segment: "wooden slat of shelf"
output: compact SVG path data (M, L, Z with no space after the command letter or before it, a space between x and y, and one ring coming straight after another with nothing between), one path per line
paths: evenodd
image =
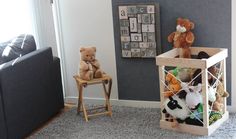
M192 46L194 47L190 47L191 53L193 55L199 55L197 54L201 51L204 51L205 52L211 56L212 56L226 49L224 48L218 48L202 47L198 47ZM175 48L173 49L168 51L164 53L159 55L159 57L166 57L173 58L179 55L179 49L182 49L180 48Z
M159 65L166 66L181 67L199 68L206 68L206 60L193 59L181 58L166 58L157 56L156 59L156 64Z
M222 74L223 81L224 91L226 91L226 61L225 58L222 62L222 70L223 76ZM224 106L223 110L224 114L226 112L227 102L227 98L225 97L224 96L223 101Z
M203 119L204 127L208 128L209 126L209 112L208 97L208 70L206 69L202 69L202 72L203 70L201 77L202 75L202 91L201 95L202 93L203 107Z
M189 48L191 49L191 54L194 55L198 55L199 52L202 51L206 52L208 55L212 56L222 51L223 50L225 49L221 48L217 48L203 47L193 47Z
M210 135L216 130L227 120L228 120L229 116L229 112L227 110L222 116L222 118L217 120L217 121L208 127L208 135Z
M163 104L164 102L164 93L163 95L164 89L165 87L161 81L164 81L165 79L164 66L159 66L159 79L160 93L160 103L161 101L160 106L161 110L165 109L164 108ZM165 118L165 114L163 113L161 113L161 119L164 120Z
M178 48L174 48L174 49L168 51L162 54L158 55L158 57L166 57L173 58L179 55L179 51Z
M189 133L197 135L208 135L208 136L210 135L216 130L229 118L229 114L227 110L225 114L223 114L222 118L218 120L207 128L205 127L192 125L184 124L178 124L178 126L174 128L170 125L173 125L170 123L173 123L168 121L162 120L160 120L160 127L164 129L167 129L175 131Z
M161 120L160 123L160 127L164 129L169 129L175 131L189 133L197 135L208 135L208 129L204 127L200 126L197 126L185 124L178 124L178 126L174 128L170 125L173 125L171 124L172 122Z
M221 49L223 50L218 53L212 56L206 60L206 64L207 68L208 68L219 62L223 60L228 56L228 52L227 49Z

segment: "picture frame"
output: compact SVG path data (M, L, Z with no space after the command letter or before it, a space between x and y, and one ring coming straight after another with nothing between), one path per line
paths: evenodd
M159 3L153 2L147 2L143 3L119 3L116 8L117 8L118 16L116 19L118 22L118 26L113 26L118 28L119 32L114 32L117 33L119 37L115 38L116 40L120 42L119 46L121 50L121 54L122 58L155 58L156 56L157 55L161 53L161 49L160 26L160 10Z

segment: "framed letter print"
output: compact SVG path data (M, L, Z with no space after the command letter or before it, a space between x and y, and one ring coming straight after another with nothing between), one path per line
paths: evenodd
M122 55L122 57L127 58L152 58L156 57L157 54L161 53L160 30L160 15L159 4L157 3L150 3L146 2L148 3L136 4L122 4L118 5L118 10L119 18L118 16L119 24L119 34L119 38Z

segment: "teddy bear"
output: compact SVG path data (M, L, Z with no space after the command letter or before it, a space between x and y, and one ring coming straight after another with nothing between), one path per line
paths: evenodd
M93 79L94 78L101 78L103 75L103 73L100 67L100 63L99 62L95 57L96 51L96 47L81 47L80 50L81 57L79 71L80 78L84 80L88 80L88 81Z
M216 93L217 91L216 95L216 99L214 103L213 104L213 110L217 111L222 112L224 106L223 101L224 98L229 96L229 93L228 92L224 90L224 87L222 83L219 83L217 87Z
M168 89L170 89L169 91L165 91L164 94L165 97L174 96L172 95L176 94L181 88L180 80L179 82L175 76L174 76L172 72L168 72L165 78L165 79L168 84Z
M191 53L190 48L193 43L195 38L193 32L192 34L191 30L194 29L194 23L189 20L190 19L178 18L177 21L176 31L171 33L168 37L168 42L173 43L173 47L176 48L181 48L180 51L180 56L178 57L185 58L191 58Z

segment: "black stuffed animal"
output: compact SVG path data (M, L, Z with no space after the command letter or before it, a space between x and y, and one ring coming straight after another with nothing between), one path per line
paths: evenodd
M193 86L195 86L199 84L200 83L202 83L202 77L200 74L199 76L197 75L201 73L201 69L197 69L194 73L192 77L192 79L194 79L192 83ZM202 51L201 50L198 54L197 59L206 59L210 57L206 52ZM216 65L211 66L209 69L208 67L208 71L213 75L216 76L217 69ZM208 81L210 85L213 85L215 83L216 79L214 78L209 74L208 75ZM197 76L199 77L196 77Z

